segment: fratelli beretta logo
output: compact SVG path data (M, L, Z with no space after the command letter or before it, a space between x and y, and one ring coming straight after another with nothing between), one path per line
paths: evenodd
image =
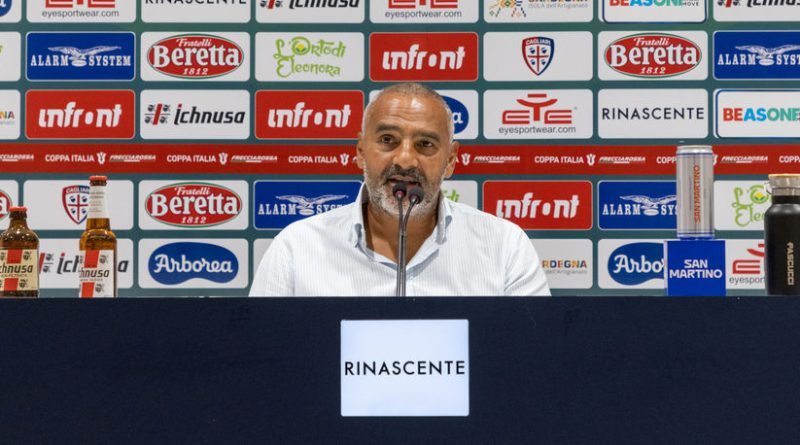
M714 34L714 77L718 79L772 79L787 80L800 79L800 31L747 31L743 32L719 31Z
M601 229L613 229L676 230L676 187L674 181L600 181L598 187L599 225Z
M254 225L256 229L269 230L275 230L282 229L293 222L338 208L355 201L361 184L359 181L259 181L254 184L255 205Z
M607 267L609 275L615 282L627 286L636 286L655 279L664 279L664 264L663 257L664 247L662 243L648 242L635 242L620 246L611 253L608 260Z
M27 35L27 54L26 59L28 79L34 81L79 81L88 80L129 81L135 78L135 33L115 32L88 32L84 33L58 32L32 32Z
M150 274L155 281L164 285L175 285L196 278L217 283L227 283L234 280L239 270L239 263L235 254L223 247L207 243L191 242L175 242L160 247L153 251L148 261L148 269Z

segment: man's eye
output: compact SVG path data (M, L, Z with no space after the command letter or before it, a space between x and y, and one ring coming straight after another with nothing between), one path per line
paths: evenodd
M388 135L384 135L380 137L380 141L383 143L389 144L393 142L394 138L392 136Z

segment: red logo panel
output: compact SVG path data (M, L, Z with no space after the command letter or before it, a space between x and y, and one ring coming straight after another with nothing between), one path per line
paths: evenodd
M233 219L241 213L242 205L241 198L233 191L224 187L209 183L178 183L154 191L146 198L145 209L150 216L163 223L182 227L206 227L221 224Z
M255 134L258 139L356 139L361 125L364 106L364 95L362 91L257 91L255 102Z
M135 129L135 94L131 90L31 90L26 93L26 136L30 139L130 139L134 137Z
M476 33L372 33L370 37L370 79L374 81L475 81L478 76L478 37Z
M593 217L592 184L588 181L486 181L483 186L483 207L484 211L513 222L526 230L536 229L543 230L591 230Z

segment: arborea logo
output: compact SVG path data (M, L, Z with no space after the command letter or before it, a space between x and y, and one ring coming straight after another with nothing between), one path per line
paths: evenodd
M217 283L228 283L235 279L239 271L239 262L235 254L226 248L221 246L206 243L194 242L175 242L160 247L153 251L148 261L148 269L150 274L155 281L163 285L178 285L194 278Z
M592 228L592 184L587 181L488 181L484 183L483 201L483 210L502 218L510 220L524 229L580 230L586 230Z
M654 279L663 279L664 275L664 245L660 243L648 242L637 242L623 245L614 250L609 257L607 265L608 272L611 278L618 283L627 286L633 286L642 284Z
M475 81L478 75L478 37L476 33L372 33L370 37L370 78L374 81Z
M130 139L134 137L135 119L134 112L135 96L133 91L125 90L29 90L26 95L26 134L29 139Z
M256 96L256 137L260 139L353 139L357 138L362 119L364 104L364 96L362 91L257 91Z

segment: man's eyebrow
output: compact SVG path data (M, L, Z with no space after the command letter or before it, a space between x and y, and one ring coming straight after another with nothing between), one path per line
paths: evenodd
M376 132L391 131L397 131L399 132L403 130L399 126L390 124L379 123L375 130ZM439 142L440 142L441 138L436 132L421 131L417 133L417 135Z

